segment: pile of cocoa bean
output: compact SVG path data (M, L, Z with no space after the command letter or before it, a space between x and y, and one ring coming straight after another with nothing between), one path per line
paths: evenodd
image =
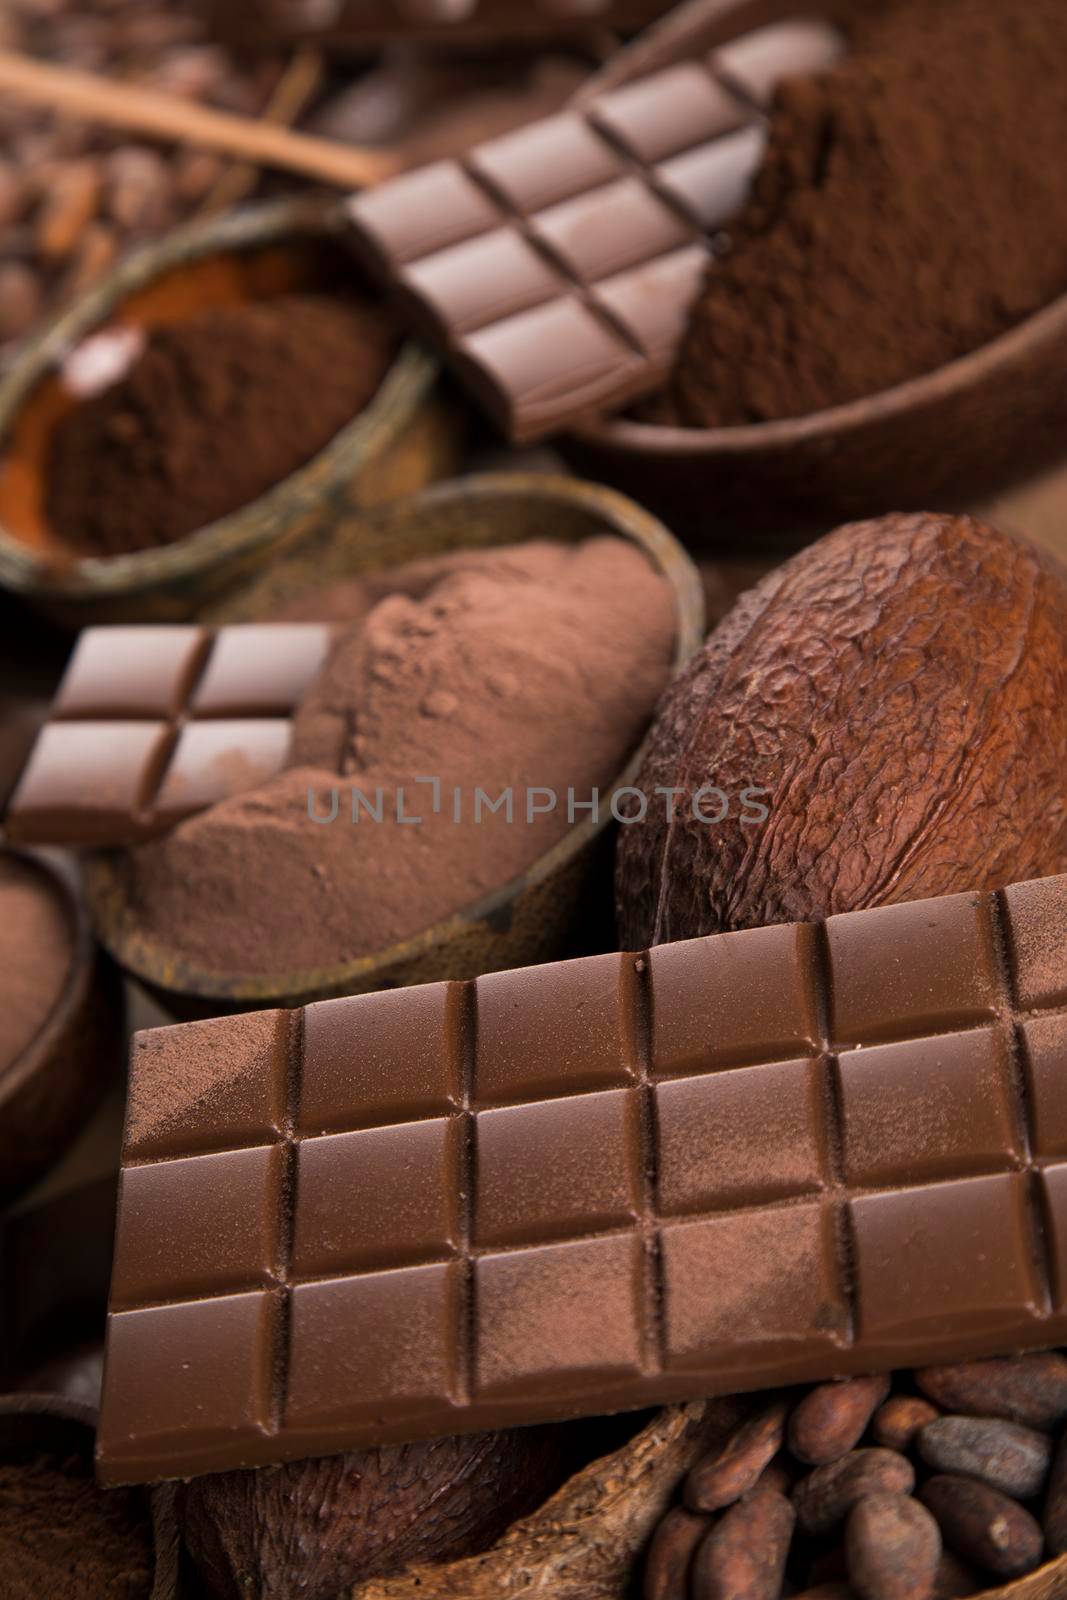
M1054 1352L835 1382L764 1398L720 1447L693 1466L651 1540L644 1568L644 1600L888 1600L961 1600L1025 1575L1067 1548L1067 1355Z
M225 166L217 156L191 148L177 149L143 142L6 98L0 99L0 358L44 316L90 284L130 247L149 241L195 213L208 199ZM5 0L0 7L0 48L111 76L226 110L255 116L263 109L282 69L278 59L244 63L207 38L201 17L184 0Z

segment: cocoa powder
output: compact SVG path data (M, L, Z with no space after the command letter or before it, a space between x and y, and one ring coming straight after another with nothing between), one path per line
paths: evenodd
M879 392L981 347L1067 290L1067 196L1060 176L1067 137L1067 102L1058 65L1067 51L1067 10L1059 0L1008 5L1002 0L903 0L888 10L862 16L850 54L826 75L784 83L774 109L768 150L749 205L731 232L731 253L714 265L696 305L670 392L649 410L653 419L697 427L729 426L799 416Z
M4 1004L0 1009L0 1073L17 1060L43 1027L62 993L71 967L73 948L70 924L58 892L47 877L32 865L4 852L0 856L0 971L3 983Z
M46 513L56 533L67 545L87 555L106 556L169 544L246 505L307 462L365 407L380 385L396 345L393 329L378 307L323 294L292 294L233 307L213 308L149 331L144 349L120 381L77 406L56 427L50 450Z
M34 1453L0 1463L0 1569L5 1600L40 1600L53 1596L68 1600L147 1600L151 1587L154 1562L151 1526L139 1496L130 1491L97 1489L90 1468L76 1457L64 1458Z
M204 969L256 974L304 971L352 960L419 932L508 883L568 832L567 788L583 799L596 786L606 793L642 735L670 671L674 634L672 591L635 547L602 537L576 547L539 543L487 553L482 561L441 577L420 600L393 594L344 634L296 719L291 768L271 783L203 813L126 857L127 891L148 935ZM504 811L473 816L477 788L495 800L509 785L515 791L514 821ZM383 821L351 821L350 795L354 786L373 804L381 790ZM554 788L561 803L527 822L526 786ZM309 818L309 791L319 814L328 815L332 790L341 797L336 821L319 826ZM423 776L441 780L441 809L435 813L430 787L416 783ZM415 827L396 821L400 788L406 815L423 818ZM461 821L454 821L453 791L462 792Z

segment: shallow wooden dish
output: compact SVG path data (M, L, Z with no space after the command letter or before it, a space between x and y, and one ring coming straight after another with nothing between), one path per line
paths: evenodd
M1063 454L1067 426L1067 294L995 341L935 371L873 396L809 416L742 427L708 430L670 429L617 417L590 422L561 440L568 462L590 477L616 485L659 513L675 531L693 543L734 547L757 540L784 549L849 518L912 508L958 509L1026 477ZM579 99L648 73L767 22L805 14L846 22L877 6L880 0L693 0L616 57L583 88Z
M147 983L166 1005L184 1015L272 1005L294 1005L326 997L481 973L544 960L559 953L597 866L610 819L581 822L522 875L446 921L391 948L330 969L255 978L197 969L143 935L125 898L113 855L100 855L87 863L87 888L98 934L122 967ZM407 503L387 508L367 521L363 538L338 544L325 532L275 565L240 596L214 612L215 620L243 620L271 614L279 600L331 581L449 550L515 543L539 537L571 541L610 532L636 543L673 585L677 618L675 667L679 669L703 637L703 594L696 571L676 541L653 517L612 491L562 478L501 475L469 479L435 488ZM615 781L618 788L632 783L642 757L638 751Z
M178 231L131 257L43 330L29 345L0 385L0 585L14 591L61 624L77 627L96 622L173 620L186 617L314 530L400 494L412 492L455 467L460 447L459 422L434 391L439 367L431 356L410 342L402 347L374 400L310 462L254 502L171 545L109 558L81 558L64 549L50 533L41 505L41 482L50 430L73 402L55 376L59 363L86 335L114 325L155 326L207 305L224 305L332 281L350 266L335 238L335 209L316 202L289 200L246 208Z
M34 1448L56 1455L81 1457L91 1469L94 1457L96 1414L94 1407L49 1394L19 1394L0 1395L0 1461L9 1453ZM149 1501L155 1548L155 1564L150 1600L176 1600L180 1593L178 1585L179 1551L177 1533L169 1513L169 1502L153 1497Z
M41 857L20 856L47 884L63 905L72 935L72 962L61 997L43 1027L0 1079L0 1203L7 1203L41 1176L62 1153L95 1108L109 1080L123 1060L125 1038L125 1005L120 976L94 940L86 907L68 877Z

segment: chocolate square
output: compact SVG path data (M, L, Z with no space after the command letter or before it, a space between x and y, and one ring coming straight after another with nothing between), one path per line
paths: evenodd
M193 698L192 711L197 718L221 717L238 718L290 716L325 663L333 643L334 629L328 625L271 623L219 629Z
M650 82L646 77L598 97L590 105L590 116L627 152L649 166L702 143L719 138L753 121L754 111L713 77L704 65L689 60L655 75Z
M1014 988L1020 1005L1029 1008L1067 1002L1067 961L1063 958L1067 945L1067 879L1060 877L1015 886L1005 891L1004 899L1009 925Z
M468 167L520 215L529 216L546 207L614 180L625 172L624 161L578 112L564 112L508 133L475 148L467 157Z
M361 192L348 203L353 215L358 215L361 242L380 256L379 264L387 269L447 248L499 226L502 220L500 209L457 162L440 161L392 179L387 187Z
M285 768L291 744L292 721L262 718L250 720L226 720L188 723L182 730L153 809L157 818L168 826L187 816L266 783Z
M210 635L201 627L157 625L93 627L81 631L50 712L54 720L79 719L101 721L130 718L164 721L177 715L184 706L208 648Z
M414 293L415 316L431 315L440 335L452 328L462 335L547 302L568 291L564 278L523 235L511 228L502 228L428 257L401 271L399 286Z
M747 203L766 146L767 134L763 125L756 124L659 164L655 174L658 185L703 231L710 233L722 228L739 214Z
M151 803L170 747L171 731L166 722L71 721L46 723L40 732L7 811L6 830L11 841L48 839L53 844L104 845L112 842L117 830L123 837L147 823Z
M1067 1016L1060 1015L1032 1019L1021 1028L1024 1069L1026 1073L1035 1155L1039 1157L1067 1157Z
M571 201L566 201L538 215L531 224L537 236L575 277L588 283L624 271L638 263L681 248L690 242L691 232L672 209L637 178L628 177Z

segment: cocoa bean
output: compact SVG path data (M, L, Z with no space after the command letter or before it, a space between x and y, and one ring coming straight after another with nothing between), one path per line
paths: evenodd
M981 1578L968 1567L951 1551L943 1550L939 1564L934 1593L934 1600L967 1600L987 1587L986 1581Z
M890 1377L884 1375L820 1385L811 1390L794 1409L788 1427L788 1447L798 1459L813 1466L829 1463L848 1453L859 1442L875 1411L889 1395Z
M0 265L0 343L20 338L27 333L41 314L43 302L43 292L37 275L23 262L10 261Z
M106 162L106 184L105 203L109 217L121 228L128 231L153 231L167 226L172 215L173 181L168 165L156 151L140 146L123 146L110 153Z
M95 213L100 189L100 175L96 162L87 159L60 163L56 168L38 218L36 232L38 249L45 258L51 260L63 259L74 249L80 235Z
M858 1449L834 1462L817 1468L797 1484L793 1494L799 1525L805 1533L824 1534L842 1520L859 1500L871 1494L909 1494L914 1487L915 1475L911 1463L897 1452L880 1448Z
M689 1572L695 1550L711 1526L710 1519L692 1513L681 1507L673 1507L662 1519L652 1539L646 1558L642 1593L644 1600L687 1600Z
M1067 1554L1067 1434L1057 1447L1051 1470L1043 1517L1043 1523L1046 1541L1050 1553L1057 1556Z
M755 1489L733 1505L713 1527L695 1553L690 1580L690 1600L779 1600L795 1522L795 1512L788 1499L774 1490Z
M754 1486L762 1473L782 1446L788 1412L788 1401L780 1400L761 1410L738 1426L723 1446L698 1462L691 1470L686 1480L683 1500L690 1510L708 1512L731 1505Z
M1067 1417L1067 1359L1057 1351L922 1369L914 1374L921 1391L945 1410L969 1415L1001 1418L1045 1431L1051 1431Z
M903 1452L909 1449L920 1429L937 1418L941 1414L937 1408L920 1396L892 1396L879 1408L872 1419L871 1430L872 1437L877 1445Z
M984 1569L1000 1578L1015 1578L1031 1571L1041 1563L1044 1542L1041 1529L1033 1517L1013 1499L972 1479L951 1475L937 1475L922 1487L921 1499L937 1520L946 1543L967 1562Z
M1051 1442L1047 1435L1006 1420L953 1416L939 1418L922 1429L918 1436L919 1453L926 1464L937 1471L971 1477L1020 1500L1030 1499L1040 1492L1048 1475L1052 1451Z
M21 219L27 206L29 197L28 186L24 178L15 165L7 160L0 160L0 228L10 227Z
M942 1548L940 1530L930 1511L909 1496L878 1494L862 1499L850 1512L845 1533L849 1583L861 1600L932 1600Z

